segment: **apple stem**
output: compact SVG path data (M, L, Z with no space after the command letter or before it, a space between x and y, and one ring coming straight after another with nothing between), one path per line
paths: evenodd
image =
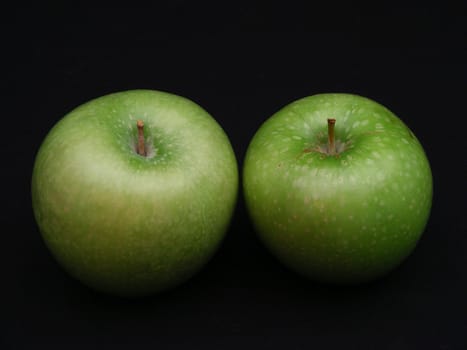
M328 151L330 155L335 155L336 153L335 140L334 131L334 127L336 120L331 118L329 118L328 120L327 118L328 126Z
M142 156L146 156L145 142L144 137L144 123L142 120L138 120L137 123L138 132L138 136L137 153Z

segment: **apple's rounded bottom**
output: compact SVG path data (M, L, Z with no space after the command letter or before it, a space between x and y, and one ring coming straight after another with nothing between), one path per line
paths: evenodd
M123 298L134 299L148 297L164 293L174 289L187 282L196 276L195 275L205 266L203 265L189 273L167 282L159 283L157 281L159 276L154 276L154 281L149 281L145 284L141 284L135 285L132 281L126 280L121 280L119 284L114 283L111 285L103 283L98 283L81 278L71 272L66 270L70 276L88 288L98 293Z
M398 255L382 261L383 256L377 257L365 257L363 253L357 257L353 257L350 259L332 259L329 255L327 258L319 257L310 253L305 256L299 253L295 250L284 250L282 246L276 246L262 236L262 241L265 247L274 258L289 270L304 278L319 284L338 286L347 286L360 285L374 282L383 278L399 268L403 263L410 256L417 246L418 240L405 247L404 251L400 251Z
M385 277L390 274L400 266L406 258L405 256L403 259L389 266L368 272L358 271L349 271L341 272L341 271L332 273L323 268L324 269L314 268L315 269L309 268L298 267L291 263L279 258L277 258L285 267L300 276L319 284L339 287L340 286L354 286L373 283Z
M209 262L217 250L217 245L211 247L211 251L206 253L195 262L192 260L180 262L177 267L168 269L163 272L151 271L147 271L143 273L136 271L139 269L126 270L126 271L115 268L111 273L107 272L97 272L96 269L91 270L87 267L74 265L65 260L55 251L51 250L52 254L60 267L71 277L88 288L100 294L124 298L132 299L148 297L164 293L176 288L194 278Z

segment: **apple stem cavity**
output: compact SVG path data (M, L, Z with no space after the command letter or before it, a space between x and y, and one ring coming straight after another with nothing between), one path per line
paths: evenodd
M147 155L145 146L144 131L144 123L142 120L138 120L137 122L138 136L137 153L142 156L146 157Z
M332 118L328 118L330 119L327 119L328 125L328 151L329 155L336 155L336 148L335 141L334 128L336 120Z

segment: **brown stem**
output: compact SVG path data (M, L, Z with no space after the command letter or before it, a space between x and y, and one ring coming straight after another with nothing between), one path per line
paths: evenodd
M137 123L138 132L138 136L137 153L142 156L146 156L145 142L144 137L144 124L142 120L138 120Z
M330 155L335 155L336 153L335 140L334 131L334 127L336 120L331 118L326 120L328 121L328 151Z

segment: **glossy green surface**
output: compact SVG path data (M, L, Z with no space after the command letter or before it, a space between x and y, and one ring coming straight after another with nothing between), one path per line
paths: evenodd
M235 205L238 183L238 174L236 160L227 136L211 116L199 106L184 98L167 93L145 90L135 90L108 95L89 102L73 110L54 126L42 144L36 158L32 181L32 194L34 213L45 242L59 263L72 275L86 284L101 291L122 295L139 295L151 293L174 286L190 277L204 265L214 252L225 234ZM139 119L144 121L148 158L136 154L137 127L135 123Z
M432 198L432 177L428 161L418 140L402 121L380 104L360 96L345 94L320 94L298 100L279 111L262 125L251 142L245 159L243 173L245 199L252 219L263 242L279 259L294 270L317 280L338 283L356 283L377 277L392 269L411 253L423 231L429 216ZM336 118L335 133L340 152L336 157L323 153L327 146L327 118Z

